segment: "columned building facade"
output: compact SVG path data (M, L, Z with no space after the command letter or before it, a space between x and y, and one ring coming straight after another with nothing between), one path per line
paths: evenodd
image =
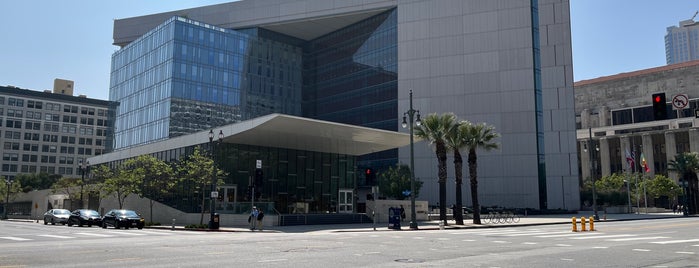
M579 152L581 180L598 179L615 173L624 174L641 172L644 177L651 177L657 174L665 175L679 182L678 174L668 171L668 162L675 159L676 154L699 151L699 122L694 113L699 107L699 82L695 79L699 73L699 61L690 61L682 63L575 82L576 95L577 135ZM665 93L667 101L666 106L667 120L654 120L652 98L655 93ZM684 109L673 108L673 99L677 96L686 96L688 100ZM628 165L626 153L635 160L635 165ZM648 171L641 166L643 158L647 162Z

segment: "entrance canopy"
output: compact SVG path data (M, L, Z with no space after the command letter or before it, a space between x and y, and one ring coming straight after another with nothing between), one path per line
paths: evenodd
M410 139L410 134L338 123L280 114L272 114L237 123L214 128L214 139L218 139L219 132L223 132L223 143L230 143L290 149L350 155L358 156L409 145ZM87 159L90 163L97 164L120 160L146 154L208 143L209 129L191 134L132 148L117 151Z

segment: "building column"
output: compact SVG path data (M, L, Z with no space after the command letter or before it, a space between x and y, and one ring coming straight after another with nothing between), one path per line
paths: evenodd
M629 167L628 163L626 160L626 152L627 152L631 153L630 146L630 138L627 136L622 136L618 139L620 139L620 146L621 154L620 152L621 158L621 162L624 168L622 169L626 171L626 172L630 172L632 167Z
M589 153L590 152L586 151L591 149L588 143L587 139L583 140L580 140L580 148L582 149L580 152L580 157L582 174L582 181L583 183L589 179L591 175L590 172L590 160Z
M610 165L611 165L610 153L609 142L608 138L604 137L599 140L600 158L601 175L602 177L611 175L611 169Z
M589 109L583 109L580 116L581 118L581 127L582 129L586 129L591 127L590 119L591 113Z
M651 177L653 177L655 173L654 161L653 150L652 136L649 134L645 134L643 135L642 136L642 145L643 143L642 150L643 154L646 160L646 162L650 170L650 172L646 173L643 169L643 167L641 167L642 174L647 175ZM637 161L641 161L640 154L639 155L639 160Z
M668 161L673 160L677 153L676 141L676 137L675 132L668 131L664 133L665 137L665 143L666 157ZM668 177L672 179L676 182L678 182L678 175L675 171L668 170Z
M691 152L695 152L699 151L699 129L694 128L690 128L688 132L689 136L690 150ZM673 158L671 159L674 159L674 155Z

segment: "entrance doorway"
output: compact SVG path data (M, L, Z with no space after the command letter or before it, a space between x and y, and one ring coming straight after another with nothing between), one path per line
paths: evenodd
M354 199L353 190L351 189L340 189L339 192L338 213L352 213L353 211L353 203Z
M218 199L216 203L216 211L223 213L236 213L236 200L237 186L220 186L218 189L219 194Z

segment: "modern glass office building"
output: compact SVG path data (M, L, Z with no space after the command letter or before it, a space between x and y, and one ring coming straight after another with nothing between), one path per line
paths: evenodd
M699 59L699 24L693 20L693 17L692 19L681 21L678 26L671 26L666 28L665 42L666 62L668 65L690 61Z
M491 124L501 135L499 151L479 152L479 181L482 204L515 207L576 209L580 207L575 138L575 122L569 11L568 0L456 1L433 0L417 1L387 0L344 1L322 1L247 0L116 20L114 26L114 44L123 48L114 55L110 100L123 103L117 115L116 148L126 148L273 113L282 113L329 121L396 131L407 131L399 128L403 114L408 110L408 91L414 91L413 107L423 114L454 112L460 119ZM415 145L415 174L424 183L420 198L435 204L438 196L436 159L429 143L422 141ZM356 168L389 166L398 163L410 163L406 147L363 155L356 160ZM464 185L464 200L470 200L468 185ZM453 191L449 191L447 201L453 203ZM449 180L453 180L453 169L449 167Z
M117 112L115 141L117 149L145 144L272 113L299 115L301 110L301 60L302 52L300 48L218 27L180 17L173 17L115 53L112 60L110 100L118 100L122 103Z

